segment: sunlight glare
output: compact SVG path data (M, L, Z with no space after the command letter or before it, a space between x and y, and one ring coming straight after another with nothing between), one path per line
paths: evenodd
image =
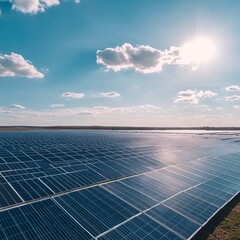
M214 44L210 39L204 38L196 38L195 40L185 43L182 48L182 57L184 60L185 61L189 63L197 63L195 64L206 62L210 60L214 56L216 49Z

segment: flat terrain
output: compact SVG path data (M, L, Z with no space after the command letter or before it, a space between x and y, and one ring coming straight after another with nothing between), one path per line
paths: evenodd
M0 131L14 131L35 130L84 130L194 130L221 131L240 131L240 127L142 127L122 126L0 126Z

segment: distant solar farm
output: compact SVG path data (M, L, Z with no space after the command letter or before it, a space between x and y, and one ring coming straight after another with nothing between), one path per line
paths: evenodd
M224 206L240 192L240 135L235 135L188 133L165 133L150 131L91 131L63 130L61 131L24 131L0 132L0 240L43 239L142 239L146 240L155 239L177 240L190 239Z

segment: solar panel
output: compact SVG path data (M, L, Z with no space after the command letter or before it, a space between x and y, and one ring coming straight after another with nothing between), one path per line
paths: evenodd
M178 212L191 219L200 224L202 224L208 220L218 209L216 206L204 200L191 195L186 192L182 192L164 202L163 204L168 207Z
M155 219L160 223L164 224L165 225L169 228L176 232L180 235L185 239L188 239L200 226L199 224L183 215L167 207L162 204L159 204L146 212L147 214L148 215Z
M150 208L158 203L157 201L147 195L144 194L137 190L126 185L121 182L123 181L117 181L119 182L115 182L102 185L104 186L102 187L115 195L120 198L132 205L138 209L142 211L147 209Z
M211 219L213 215L235 196L240 192L240 155L239 140L240 136L236 134L227 139L220 135L206 135L175 133L170 134L156 132L128 131L48 131L0 132L0 239L168 239L189 239Z
M12 188L9 183L7 183L0 175L0 208L15 204L22 202L22 200L16 192L15 189Z
M167 240L182 240L182 238L165 227L159 224L155 221L147 216L143 214L140 215L130 220L122 225L99 238L100 240L115 239L139 239L148 240L152 239Z
M58 197L54 198L72 217L89 231L93 236L97 237L98 235L123 222L129 218L139 213L140 212L125 202L115 196L111 194L107 191L100 187L93 187L95 188L86 189L81 191L75 192Z
M1 212L0 217L1 222L0 235L0 239L69 239L69 235L71 239L92 239L92 236L85 230L75 221L57 205L51 200L43 201L31 204Z

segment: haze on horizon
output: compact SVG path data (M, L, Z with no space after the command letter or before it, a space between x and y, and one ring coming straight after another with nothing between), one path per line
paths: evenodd
M0 0L0 19L1 39L0 62L0 125L101 125L110 126L185 127L213 126L220 127L239 127L240 111L240 73L239 69L240 55L240 20L239 16L240 4L238 0L229 1L205 0L188 1L166 0L162 1L126 0L121 1L105 0L70 0L66 1L52 0Z

